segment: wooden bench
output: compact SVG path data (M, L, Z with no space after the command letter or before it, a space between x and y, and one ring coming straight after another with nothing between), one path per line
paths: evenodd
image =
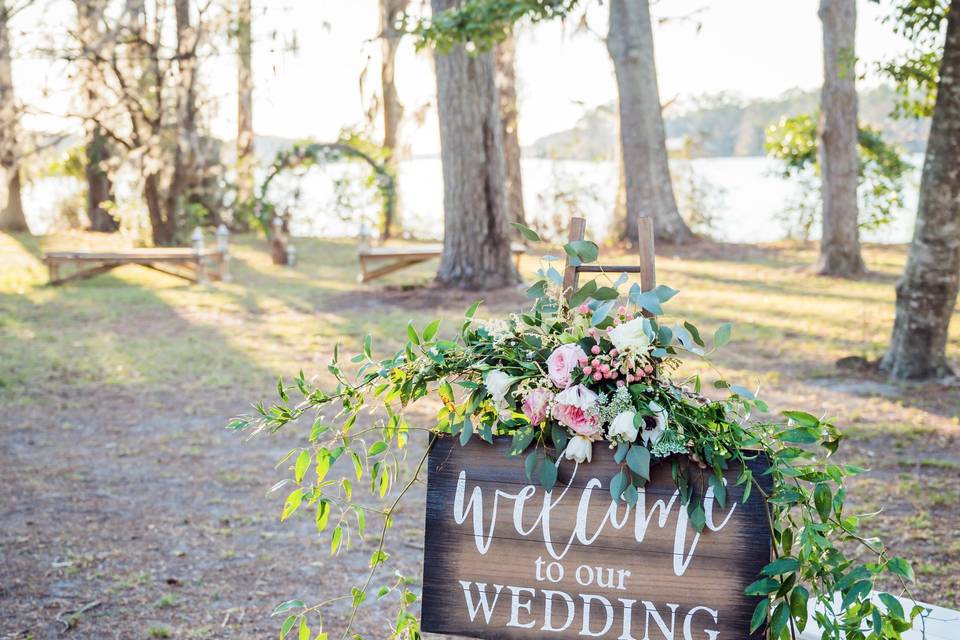
M112 251L57 251L45 253L43 260L49 270L49 284L56 286L71 281L93 277L127 264L135 264L194 282L208 282L211 278L226 281L230 280L229 268L228 233L225 226L221 225L217 232L217 248L204 248L202 233L199 228L193 233L194 248L135 248ZM60 271L67 266L75 268L70 274L64 274Z
M358 253L360 268L359 281L364 283L422 262L442 256L442 243L431 244L400 246L385 246L373 247L361 244ZM511 249L519 267L520 257L528 250L523 243L511 243Z

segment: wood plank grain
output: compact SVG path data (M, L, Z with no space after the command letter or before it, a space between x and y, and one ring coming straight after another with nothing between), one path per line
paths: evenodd
M600 637L622 640L698 640L702 638L762 638L748 633L749 621L757 599L741 595L769 560L770 540L764 505L757 491L743 503L743 487L734 486L740 469L729 469L726 475L729 496L724 507L708 496L708 527L699 535L689 525L671 476L671 460L652 465L651 478L635 508L612 502L607 483L620 468L604 444L596 444L592 464L560 463L557 485L549 495L537 484L526 481L522 458L508 458L510 439L498 438L493 446L474 439L462 448L450 438L442 438L431 449L428 471L422 628L426 631L487 639ZM706 475L684 457L674 459L685 467L701 493L706 493ZM767 461L758 459L748 463L763 485L770 482L760 474Z

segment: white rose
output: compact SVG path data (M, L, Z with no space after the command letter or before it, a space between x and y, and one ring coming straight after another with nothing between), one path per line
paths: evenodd
M641 435L644 442L654 445L659 441L667 427L668 419L668 415L665 409L657 403L652 401L647 405L654 414L654 422L651 426L649 420L645 420L645 425Z
M513 382L513 378L507 374L499 370L491 370L484 376L484 385L492 398L495 404L499 405L504 404L509 388Z
M570 439L563 453L564 458L580 463L592 461L592 442L585 437L577 435Z
M618 414L612 421L608 431L609 437L611 440L616 437L621 437L624 442L633 443L637 438L639 430L634 424L635 412L631 411L625 411Z
M621 352L629 351L635 353L645 352L650 347L650 338L644 330L644 318L637 318L616 326L608 331L609 338L615 347Z

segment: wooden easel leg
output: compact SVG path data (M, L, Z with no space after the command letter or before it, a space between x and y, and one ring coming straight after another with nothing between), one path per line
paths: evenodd
M568 300L577 289L578 281L578 274L576 265L571 264L571 259L569 255L566 258L563 282L563 295ZM568 242L572 242L584 239L586 222L584 218L580 217L572 217L570 223L568 238Z
M654 243L654 229L652 217L642 217L638 219L638 242L641 273L641 290L645 292L656 288L656 277Z

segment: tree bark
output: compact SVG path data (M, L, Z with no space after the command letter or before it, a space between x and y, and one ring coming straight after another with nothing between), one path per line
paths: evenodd
M818 270L820 274L848 277L860 275L865 271L859 240L857 189L859 171L857 105L855 72L856 0L821 0L819 13L823 29L824 67L824 82L821 95L820 141L819 146L823 208L823 223Z
M438 97L438 109L444 189L444 232L443 253L437 275L438 283L466 289L489 289L518 283L519 277L512 260L510 216L506 195L502 137L493 54L488 52L470 56L461 44L446 54L435 55ZM433 13L437 14L457 4L457 0L432 0Z
M119 230L119 222L104 208L103 203L114 200L112 180L102 166L110 154L107 138L101 126L96 122L97 114L101 106L99 96L98 79L95 72L95 63L84 59L81 64L81 78L87 118L84 123L85 133L85 165L84 169L87 186L87 214L90 230L101 232L115 232ZM79 32L82 42L98 48L103 42L101 27L101 17L104 4L103 0L75 0Z
M239 0L237 28L238 84L238 122L236 147L237 161L237 201L241 203L250 201L254 194L254 176L255 156L253 118L252 34L252 0Z
M951 0L937 95L923 169L916 224L905 271L897 285L896 317L890 346L881 362L881 368L893 378L915 380L941 377L953 373L946 356L948 330L960 287L960 176L955 163L960 155L960 0Z
M502 131L505 165L505 184L509 209L512 220L520 224L526 225L523 197L521 162L522 156L518 133L518 115L515 66L515 41L512 32L495 47L496 76Z
M382 55L381 78L383 105L383 146L390 151L386 163L393 174L396 188L399 182L398 175L400 144L400 130L404 110L398 94L395 82L395 59L403 32L397 29L397 23L409 4L409 0L380 0L380 22ZM388 239L397 232L399 221L394 219L394 213L399 211L399 191L397 188L395 205L385 212L384 218L380 224L381 239Z
M85 165L84 170L87 183L87 212L90 230L100 232L115 232L119 230L119 221L112 216L104 206L105 202L114 201L113 184L107 172L102 168L102 164L109 156L109 150L106 137L101 128L88 121L87 126L87 141L85 147Z
M9 20L11 16L7 1L0 0L0 167L3 171L2 182L0 186L0 231L29 231L22 204L21 189L19 134L19 113L13 85Z
M627 215L621 231L621 239L635 241L638 236L638 218L653 217L656 238L679 244L691 240L694 236L679 214L671 182L654 56L654 43L648 0L610 0L610 21L606 44L614 66L619 96L620 134L625 176Z

